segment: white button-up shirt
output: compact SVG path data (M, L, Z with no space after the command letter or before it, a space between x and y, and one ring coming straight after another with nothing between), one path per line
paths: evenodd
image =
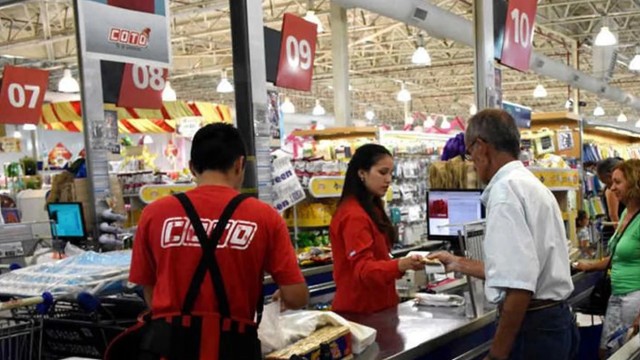
M519 161L514 161L505 165L496 173L483 193L482 200L487 210L486 230L484 243L485 263L485 295L490 302L498 303L504 300L506 289L519 289L533 292L533 299L548 300L565 300L573 291L565 229L558 204L553 194Z

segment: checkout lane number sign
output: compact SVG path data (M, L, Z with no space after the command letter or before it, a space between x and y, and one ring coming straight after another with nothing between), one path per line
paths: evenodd
M530 60L533 44L533 33L537 10L537 2L528 0L511 0L509 3L505 29L505 37L503 47L501 62L502 64L523 72L528 71L530 66Z
M42 115L42 107L49 80L49 72L37 69L5 65L2 80L2 88L0 91L0 123L19 124L38 124Z
M309 91L311 87L316 48L317 34L317 25L312 23L292 14L286 13L284 17L282 30L281 51L276 82L276 86L304 91Z
M119 98L116 106L149 109L158 109L162 108L162 93L165 87L168 74L168 70L159 67L127 63L124 68Z

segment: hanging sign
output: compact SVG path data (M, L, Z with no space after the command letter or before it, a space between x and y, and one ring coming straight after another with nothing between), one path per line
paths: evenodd
M558 150L561 151L573 149L575 145L574 144L573 131L570 129L563 129L556 131L557 134Z
M117 106L147 109L158 109L162 108L162 93L165 87L168 74L168 70L159 67L134 64L127 63L124 68L123 76Z
M105 60L169 67L171 60L169 22L168 12L169 8L168 0L152 1L148 0L118 1L106 3L98 0L78 0L78 17L82 41L80 45L88 57ZM120 3L129 3L133 6L120 7ZM145 10L140 12L132 9Z
M42 107L49 80L49 72L37 69L5 65L4 68L2 82L2 88L0 91L0 123L17 124L38 124L42 115Z
M198 130L201 128L204 119L201 117L183 117L178 120L177 133L182 136L189 138L193 138Z
M292 165L289 157L283 157L274 159L272 169L273 167L272 177L273 183L272 192L273 205L277 211L281 212L291 207L305 199L305 193Z
M286 13L284 17L282 30L280 60L279 62L276 85L280 87L293 89L303 91L310 91L311 87L316 48L317 34L317 25L292 14Z
M529 69L533 38L533 32L537 10L537 2L528 0L510 0L508 4L508 9L504 37L504 42L502 51L501 62L504 65L526 73Z
M528 129L531 128L531 118L532 110L531 108L516 104L504 101L502 103L502 109L509 113L514 119L518 128L524 128Z
M0 137L0 153L20 153L21 151L21 140L17 138L5 137Z
M344 183L344 177L340 176L317 176L311 178L309 182L309 191L311 195L315 198L339 198L342 194Z

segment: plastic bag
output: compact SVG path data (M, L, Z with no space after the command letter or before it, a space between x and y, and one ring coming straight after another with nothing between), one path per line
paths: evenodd
M262 352L264 354L283 348L287 345L280 323L280 310L281 306L279 301L277 302L273 302L265 306L263 310L262 317L258 331L258 335L261 342Z
M342 325L350 328L352 339L352 350L355 354L359 354L375 341L377 330L365 326L350 322L338 315L332 312L316 311L287 311L280 314L280 304L274 302L264 307L263 318L258 333L262 346L263 353L269 353L273 351L282 349L287 346L294 343L299 340L308 336L320 327L331 325L338 326Z

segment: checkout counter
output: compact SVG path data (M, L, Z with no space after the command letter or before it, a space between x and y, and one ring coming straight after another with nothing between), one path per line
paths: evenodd
M485 307L483 313L476 317L467 317L465 306L457 307L436 307L416 306L413 301L405 301L394 309L389 309L372 315L350 314L339 314L347 319L376 329L378 332L376 342L361 354L354 358L358 360L401 359L450 359L461 360L482 359L489 349L495 330L496 311L491 307ZM303 270L312 294L312 303L318 298L330 296L336 288L331 275L332 265ZM575 289L568 302L574 306L587 299L600 274L577 272L572 277ZM453 286L447 286L435 291L449 294L461 294L469 288L465 279L461 279ZM273 283L268 277L265 282L266 293L270 287L274 288Z

